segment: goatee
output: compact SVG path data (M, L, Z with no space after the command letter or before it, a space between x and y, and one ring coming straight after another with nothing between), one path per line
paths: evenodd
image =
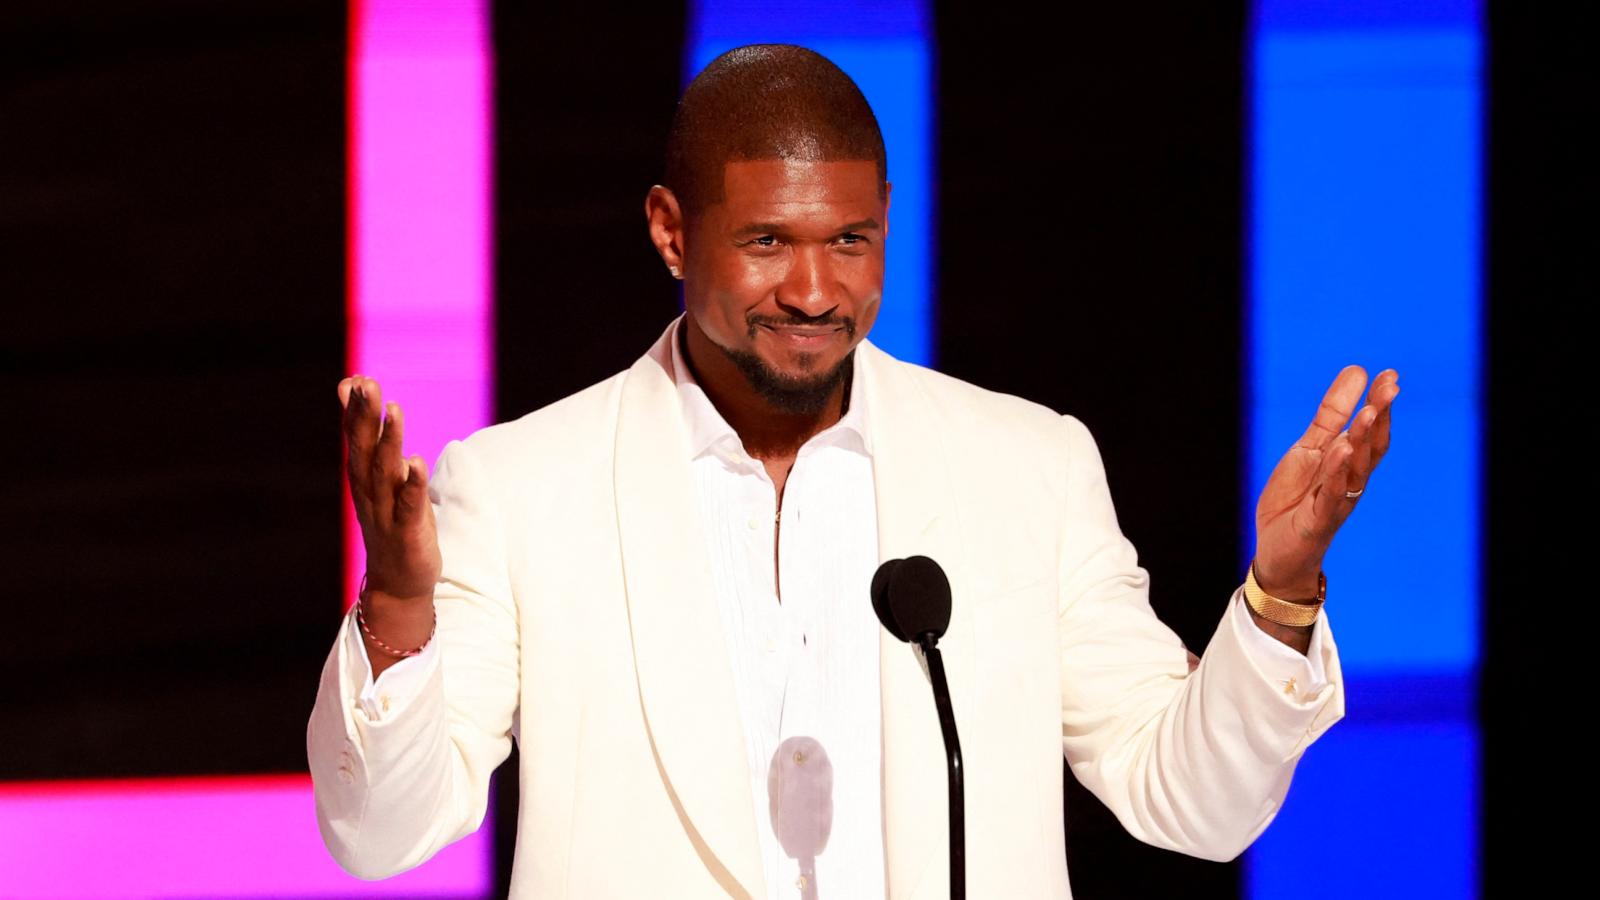
M729 360L733 362L759 396L781 412L796 415L816 415L822 412L835 391L853 372L854 347L831 369L823 373L800 377L787 376L774 370L761 357L747 351L718 346Z

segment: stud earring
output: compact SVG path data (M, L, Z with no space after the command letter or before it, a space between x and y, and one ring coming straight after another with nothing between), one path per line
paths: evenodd
M673 277L680 279L682 278L680 267L676 265L670 265L669 270Z

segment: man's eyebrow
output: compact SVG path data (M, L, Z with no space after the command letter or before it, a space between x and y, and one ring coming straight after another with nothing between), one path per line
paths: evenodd
M757 222L744 225L735 231L734 235L757 234L788 234L788 226L779 223L763 222ZM849 223L839 229L839 233L872 230L882 230L879 224L873 217Z
M776 223L758 222L745 225L734 232L735 235L739 235L759 233L786 233L786 226Z

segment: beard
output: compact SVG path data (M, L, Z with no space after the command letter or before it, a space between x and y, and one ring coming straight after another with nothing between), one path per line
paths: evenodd
M717 345L759 395L776 409L784 413L796 415L817 415L824 409L836 389L847 381L853 373L854 347L830 370L799 377L786 375L775 370L762 358L751 352ZM854 334L854 321L845 320L844 327L848 336ZM758 326L752 323L751 327L752 338Z

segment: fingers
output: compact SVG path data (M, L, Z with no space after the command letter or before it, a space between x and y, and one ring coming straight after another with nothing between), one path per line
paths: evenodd
M375 379L357 374L340 381L337 392L344 407L342 421L348 448L347 465L352 494L359 514L387 519L393 512L395 494L406 481L409 465L402 455L403 419L398 403L383 403L380 383Z
M1391 369L1383 372L1375 379L1368 393L1368 403L1356 415L1349 432L1353 449L1352 468L1348 490L1355 492L1363 492L1373 471L1387 450L1389 439L1389 410L1394 398L1398 394L1397 373Z
M1377 416L1377 410L1369 403L1358 411L1348 432L1348 438L1352 447L1347 490L1352 491L1362 491L1374 463L1371 441L1372 430Z
M1377 407L1378 413L1374 426L1372 439L1374 456L1373 461L1374 467L1388 450L1390 434L1390 412L1393 401L1399 395L1398 373L1391 369L1383 373L1375 380L1373 388L1369 393L1369 401Z
M1348 435L1339 435L1325 453L1318 485L1313 492L1310 521L1301 536L1320 543L1330 540L1333 533L1354 504L1344 495L1350 488L1354 448Z
M403 456L404 426L403 411L398 403L382 401L380 387L377 380L359 375L353 375L339 382L338 393L344 407L343 426L349 446L348 465L353 499L357 505L358 516L369 522L403 522L428 509L428 466L421 456Z
M403 522L428 507L428 470L425 460L419 455L413 455L405 461L404 480L396 494L396 518Z
M1296 445L1308 449L1326 449L1345 427L1356 407L1368 380L1365 370L1356 364L1344 368L1335 378L1326 392L1310 425Z
M396 495L406 481L408 465L402 454L403 428L403 419L399 404L390 402L384 405L387 415L371 463L372 469L374 512L388 522L393 513Z
M344 403L343 426L348 446L347 468L353 495L358 497L357 504L364 504L371 494L370 478L372 455L382 427L380 417L381 390L375 380L356 375L339 383L341 398Z

